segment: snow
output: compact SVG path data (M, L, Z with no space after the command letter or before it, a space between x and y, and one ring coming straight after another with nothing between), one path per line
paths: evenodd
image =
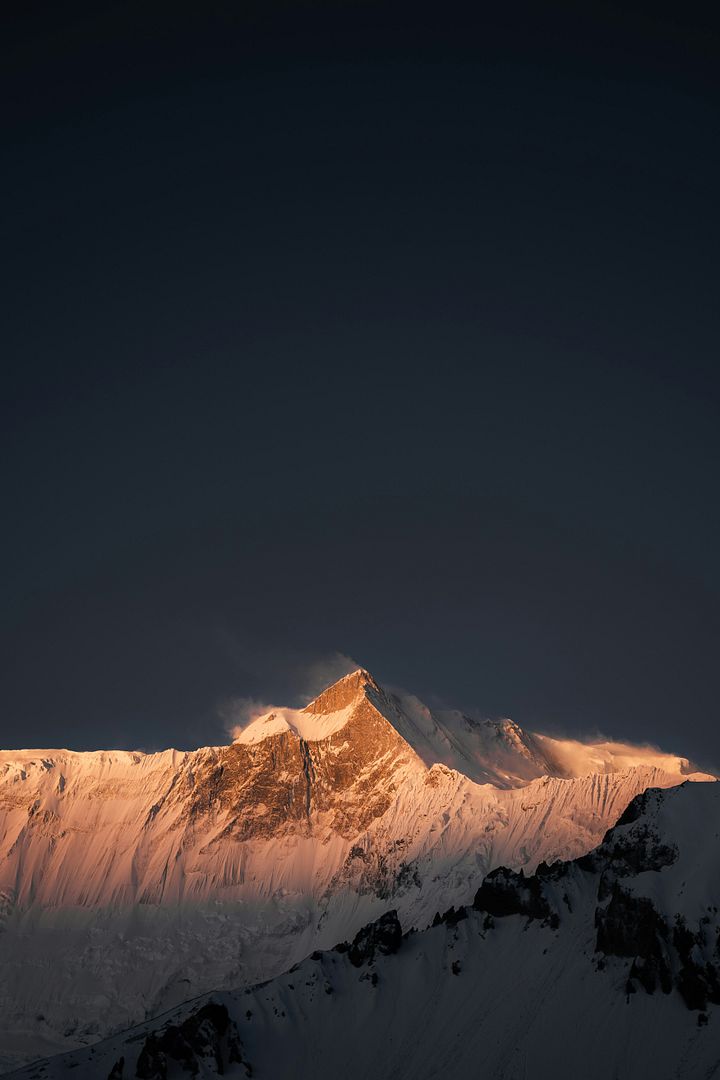
M253 719L236 737L234 741L241 744L251 744L259 742L271 736L285 732L291 732L307 742L317 742L328 738L346 726L353 712L353 705L328 714L316 714L306 710L283 708L278 708Z
M700 784L689 799L684 788L676 788L664 794L652 809L653 831L678 852L675 861L658 873L646 872L636 875L627 887L637 895L650 898L659 910L682 915L692 925L707 917L709 902L719 903L720 894L720 784ZM628 825L617 831L632 834L634 825Z
M465 920L406 935L395 955L376 955L371 966L353 967L346 953L328 952L304 960L299 967L261 985L211 995L213 1000L226 1006L238 1029L244 1055L257 1078L293 1076L299 1080L327 1080L338 1075L354 1080L371 1077L470 1080L552 1080L580 1076L588 1080L650 1080L660 1076L682 1080L716 1076L720 1070L719 1013L714 1007L705 1026L683 1002L677 991L625 994L630 958L608 958L601 968L595 948L599 874L572 868L562 882L561 917L557 927L516 914L487 923L484 913L470 910ZM680 881L693 868L699 911L720 905L716 838L720 825L720 784L687 785L659 797L646 816L662 843L677 842L679 855L673 866L639 875L634 886L652 890L652 882ZM202 1002L192 1001L164 1017L86 1049L66 1054L21 1071L15 1080L95 1080L106 1075L122 1055L130 1077L147 1032L190 1016ZM218 1076L214 1062L209 1057L200 1063L199 1077ZM245 1066L225 1064L224 1076L246 1077ZM660 911L671 921L675 895Z
M431 710L415 696L396 690L390 697L393 723L429 767L438 761L480 783L488 783L501 787L517 787L546 775L577 777L599 773L619 772L638 767L648 767L683 776L692 774L696 778L714 779L711 775L698 773L686 758L666 753L655 747L603 740L582 742L525 731L508 718L495 721L479 719L455 710Z
M579 856L595 846L638 791L681 783L689 774L685 758L618 743L583 744L526 733L511 721L485 722L451 712L435 713L413 697L383 691L366 672L358 670L338 682L303 710L276 709L252 720L232 746L249 753L248 772L232 776L231 798L217 798L217 777L231 774L230 746L151 754L115 751L24 750L0 752L0 1051L7 1065L30 1054L83 1045L213 988L243 985L275 976L317 948L328 948L386 910L390 896L405 925L425 926L437 911L465 902L485 872L501 864L532 871L540 861ZM288 753L299 745L303 767L294 775L279 749L275 766L257 774L264 750L279 736ZM298 821L281 816L283 802L309 784L308 816ZM337 788L319 789L321 773L334 777L342 755L347 757ZM254 799L249 807L239 801L248 790Z
M622 771L632 767L646 766L675 772L682 776L695 772L688 759L677 755L667 754L655 747L631 744L613 741L583 742L575 740L553 738L536 734L535 738L550 758L565 775L575 776ZM707 779L714 779L708 774L702 774Z

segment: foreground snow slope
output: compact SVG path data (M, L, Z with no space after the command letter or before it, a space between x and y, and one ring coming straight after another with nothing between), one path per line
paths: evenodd
M183 1076L182 1065L200 1077L302 1078L364 1080L369 1076L414 1080L449 1077L455 1080L560 1080L581 1076L589 1080L692 1080L720 1075L720 872L720 784L690 785L640 796L596 851L574 862L542 866L531 879L500 869L485 879L470 908L450 912L432 929L402 936L393 912L359 935L350 947L314 955L289 972L261 986L186 1004L173 1014L90 1048L38 1063L17 1074L18 1080L95 1080L140 1077L150 1080Z
M689 773L688 761L671 755L609 743L588 746L527 734L510 722L478 722L456 713L434 714L414 698L385 693L365 671L358 671L334 684L304 710L279 710L254 720L230 746L149 755L119 752L5 751L0 758L0 1065L90 1042L205 991L271 977L307 955L352 934L392 903L405 925L426 926L437 910L462 902L482 874L499 865L532 869L542 860L573 857L591 849L639 791L681 783Z

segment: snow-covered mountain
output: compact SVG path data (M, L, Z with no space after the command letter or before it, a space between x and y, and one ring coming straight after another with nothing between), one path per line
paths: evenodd
M692 771L686 759L616 743L587 745L526 733L510 721L480 722L454 712L434 713L409 695L387 693L362 669L335 683L303 710L278 709L254 719L229 746L149 754L117 752L5 751L0 756L0 1060L10 1063L91 1042L213 988L244 985L274 976L319 948L328 948L393 906L406 926L425 927L436 912L463 902L485 872L501 865L533 871L539 862L572 858L591 850L639 791L709 777Z
M17 1080L163 1080L184 1075L327 1080L338 1075L365 1080L368 1076L425 1079L450 1075L455 1080L559 1080L581 1076L591 1080L706 1079L720 1074L720 797L720 783L651 790L637 797L597 849L574 861L540 865L532 877L500 868L487 876L467 906L447 911L429 930L404 933L394 910L362 930L351 943L316 954L269 983L188 1003L168 1016L92 1047L36 1064L17 1074Z

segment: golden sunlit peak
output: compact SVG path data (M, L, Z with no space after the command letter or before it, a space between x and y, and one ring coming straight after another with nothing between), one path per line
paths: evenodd
M369 689L377 692L380 688L375 680L365 668L359 668L344 676L328 687L306 706L303 711L316 714L335 712L348 706L362 693Z

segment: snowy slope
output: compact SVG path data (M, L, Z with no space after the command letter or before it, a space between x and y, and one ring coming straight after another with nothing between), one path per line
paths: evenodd
M279 710L255 719L230 746L149 755L122 752L8 751L0 753L0 986L0 1064L87 1043L208 990L272 977L312 952L351 935L393 903L405 925L426 926L436 911L463 902L481 875L499 864L532 869L542 860L574 857L591 849L639 791L681 783L691 770L684 758L615 744L584 746L525 733L508 721L490 724L447 713L437 718L415 699L386 692L360 670L334 684L304 710Z
M436 927L402 936L395 916L390 913L342 949L313 955L291 971L263 985L188 1003L171 1015L90 1048L37 1064L17 1073L17 1080L89 1080L186 1076L181 1063L201 1078L214 1076L327 1080L338 1075L357 1080L373 1076L396 1080L451 1077L455 1080L559 1080L580 1076L590 1080L692 1080L720 1075L720 982L718 841L720 837L720 784L688 785L639 797L597 850L574 862L544 866L530 879L503 869L488 876L467 909L447 913Z

